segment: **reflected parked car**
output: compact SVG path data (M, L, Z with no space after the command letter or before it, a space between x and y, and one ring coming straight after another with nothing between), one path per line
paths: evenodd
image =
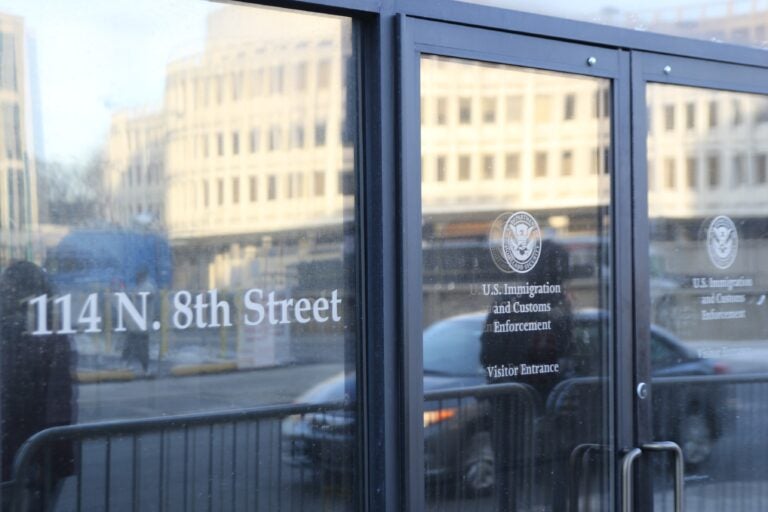
M450 478L460 482L465 494L476 495L489 493L495 484L494 453L491 442L491 419L488 400L463 397L439 402L427 401L424 406L425 477L431 482L440 482ZM425 394L487 384L487 374L480 364L481 337L487 314L483 312L452 317L435 323L423 333L424 369L423 384ZM567 361L563 379L547 397L542 397L538 414L553 416L573 414L574 408L578 408L580 417L590 417L590 407L602 407L600 393L594 393L595 385L601 385L602 352L605 348L600 333L606 330L606 315L596 310L583 310L574 314L572 345L562 360ZM717 439L722 433L722 397L715 386L671 386L660 393L654 403L657 424L655 430L680 444L690 465L700 464L708 458ZM353 467L354 412L350 410L290 417L283 424L284 453L290 463L330 472L343 472ZM666 330L653 326L651 352L655 377L698 376L716 375L728 371L723 364L699 357ZM296 403L320 403L354 399L354 377L340 374L318 384L296 399ZM595 440L573 438L567 446ZM578 386L591 379L592 386Z

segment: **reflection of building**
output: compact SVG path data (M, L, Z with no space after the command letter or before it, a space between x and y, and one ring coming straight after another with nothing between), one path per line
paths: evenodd
M290 34L283 32L286 12L224 8L210 15L205 49L200 53L168 64L163 108L153 113L119 114L113 116L105 183L112 205L112 220L123 225L132 224L141 214L158 218L175 247L177 277L214 286L275 271L266 260L280 252L284 244L301 247L301 252L317 252L319 245L331 243L339 248L339 224L351 211L351 196L354 192L352 132L354 106L348 104L347 91L355 88L346 66L352 51L348 28L337 18L295 16Z
M606 204L609 198L608 180L601 177L608 172L609 128L607 103L610 91L606 82L505 66L479 65L454 61L427 59L422 62L422 171L424 212L430 214L457 212L507 210L512 204L516 208L541 210L588 207L592 209L599 203Z
M0 267L11 258L31 257L32 243L32 231L38 220L37 201L37 182L33 156L27 137L28 132L26 110L27 94L25 81L24 26L20 18L0 14L0 122L2 126L0 141Z
M689 5L646 10L626 15L627 26L646 26L655 31L683 36L740 44L748 44L762 46L768 45L768 3L763 0L726 0L728 1L693 2Z
M301 19L302 27L285 34L279 30L283 12L255 11L247 28L242 10L223 9L211 15L206 49L202 54L172 63L168 68L165 104L169 134L167 170L168 178L166 223L171 237L182 238L283 230L338 222L344 206L343 195L353 190L344 188L344 180L352 178L352 148L344 146L343 131L346 89L344 66L351 49L341 43L338 19Z
M768 99L761 96L670 86L650 86L649 91L650 129L649 134L649 192L655 216L672 217L702 217L721 214L726 211L739 216L764 216L766 194L768 190Z
M204 50L168 64L163 107L155 112L120 113L113 117L106 180L113 221L126 225L141 216L157 219L173 242L180 276L194 275L193 281L214 284L241 280L270 268L269 258L287 245L316 253L321 245L341 243L323 234L348 214L353 190L352 104L347 91L353 88L346 65L352 50L337 19L295 19L303 38L282 34L279 20L285 13L222 9L211 15ZM422 166L424 211L429 220L472 237L485 237L484 221L490 213L516 208L540 211L545 226L565 236L578 236L595 231L595 208L608 204L610 180L610 87L606 81L492 65L474 65L472 74L455 62L425 58L422 69ZM715 214L737 194L743 209L759 201L760 188L744 189L765 184L766 160L760 141L768 141L760 100L739 105L709 92L651 99L653 130L666 136L650 142L651 193L664 216Z
M164 175L165 143L166 132L163 114L158 113L141 112L122 112L113 116L109 140L107 169L105 173L107 196L104 200L109 207L109 220L124 225L129 225L137 219L144 222L159 221L163 220L165 185Z

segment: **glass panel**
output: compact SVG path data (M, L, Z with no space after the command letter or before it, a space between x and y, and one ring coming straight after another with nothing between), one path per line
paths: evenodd
M665 0L612 0L605 2L601 0L587 0L576 4L562 0L541 0L534 2L527 0L461 0L468 2L585 21L607 25L705 40L768 48L768 0L723 0L719 1Z
M607 288L610 279L609 242L607 231L610 184L610 123L606 101L610 96L610 81L513 67L428 56L421 59L422 139L424 409L425 467L428 502L431 510L463 510L472 505L478 510L563 510L567 500L575 499L585 508L608 509L611 497L609 390L610 352Z
M19 510L43 510L54 501L58 510L189 510L195 501L212 510L269 510L354 509L355 367L357 345L355 223L356 55L350 19L272 9L188 0L160 5L144 0L88 4L0 1L0 247L0 330L3 503L21 503ZM19 447L43 430L25 453Z
M647 90L651 123L648 138L649 172L657 172L649 189L650 245L651 348L654 436L659 440L673 440L681 446L686 460L686 507L692 511L756 511L768 508L768 460L758 455L766 450L765 433L768 423L764 402L768 387L768 318L766 300L768 289L768 181L766 177L766 155L768 151L768 100L765 96L667 85L651 84ZM671 510L671 474L662 454L655 460L658 478L655 484L657 510Z

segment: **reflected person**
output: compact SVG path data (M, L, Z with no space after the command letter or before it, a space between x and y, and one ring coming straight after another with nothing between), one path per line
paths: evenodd
M2 439L2 481L7 484L12 478L23 478L23 494L14 496L10 491L11 486L3 485L2 510L7 512L13 499L18 509L25 510L51 510L65 478L74 472L74 449L70 441L58 441L48 445L51 451L37 456L26 475L13 475L14 460L24 442L36 433L49 428L74 423L76 413L73 374L76 358L67 336L58 334L32 335L31 328L35 320L27 315L32 311L29 300L42 295L52 298L52 289L46 273L35 264L25 261L16 261L9 265L0 277L0 412ZM48 325L52 325L52 316L49 309Z
M541 250L538 262L527 273L508 274L500 285L505 293L495 296L486 319L481 338L480 363L485 368L488 384L519 383L530 386L534 402L543 405L553 388L566 376L573 321L571 306L565 287L569 268L569 254L560 243L546 239L541 241ZM524 482L535 476L524 474L530 463L523 454L534 440L512 440L516 434L512 422L526 421L530 426L537 407L524 404L519 393L507 394L502 393L491 402L494 446L496 457L495 469L500 511L510 511L532 505L522 503L517 494ZM535 480L545 485L550 481L552 493L564 493L561 468L553 466L550 472L547 468L548 462L554 460L557 449L553 440L545 444L539 443L535 453L529 454L539 474ZM518 441L526 444L525 450L512 444Z
M130 364L136 361L140 364L144 375L148 374L149 368L149 351L150 335L148 331L139 327L135 321L129 317L126 322L127 332L123 348L122 357L125 362ZM147 294L147 309L150 313L150 320L155 319L154 300L154 296L157 289L146 268L143 268L136 273L136 284L133 295L134 304L142 303L139 298L141 294Z

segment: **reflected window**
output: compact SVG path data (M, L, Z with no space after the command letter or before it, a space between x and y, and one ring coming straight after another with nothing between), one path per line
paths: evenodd
M472 99L467 97L461 97L458 102L459 108L459 120L460 124L470 124L472 121Z
M756 156L755 159L755 184L764 184L768 182L768 154L763 153Z
M471 156L467 155L460 155L458 162L458 177L460 181L466 181L470 179L471 173Z
M691 130L695 129L696 123L696 104L692 102L688 102L690 103L686 103L685 109L686 115L686 129Z
M482 114L484 123L494 123L496 120L496 97L484 97L482 100Z
M495 172L494 165L495 167L495 155L484 155L482 161L483 162L482 173L483 179L490 180L494 178Z
M674 189L676 186L676 175L675 160L672 158L667 158L664 160L665 174L665 187L668 189Z
M743 186L747 184L746 176L745 161L744 155L739 154L734 156L732 160L732 187L737 188Z
M436 99L436 117L435 122L439 125L444 125L447 123L448 107L448 103L447 98L441 97Z
M561 152L561 175L565 176L569 176L573 174L573 151L570 150Z
M542 178L547 176L548 172L548 153L541 151L536 151L534 158L534 176L538 178Z
M665 105L664 108L664 125L666 131L673 131L675 128L675 105Z
M280 149L281 145L281 139L282 131L281 127L277 125L273 125L270 129L269 134L269 147L268 147L270 151L276 151Z
M284 66L273 66L270 70L270 94L276 95L282 93L284 88Z
M321 147L326 145L326 122L317 122L315 125L314 134L314 138L315 146Z
M324 59L318 62L317 69L317 88L321 90L328 89L330 85L331 75L331 71L332 63L330 59Z
M302 92L306 90L307 86L307 80L308 66L307 62L301 62L296 65L295 70L295 74L294 79L295 83L295 87L297 91Z
M564 108L563 119L567 121L575 119L576 115L576 94L567 94L564 98Z
M325 173L322 171L315 171L314 174L314 179L313 183L314 191L314 195L319 197L325 195Z
M254 153L258 151L260 143L260 133L258 128L252 128L249 135L249 145L250 153Z
M506 155L505 160L505 175L506 179L518 179L520 172L520 157L519 153L511 153Z
M257 201L258 190L257 187L257 176L249 176L249 198L252 203Z
M714 128L718 126L718 102L713 100L709 102L708 107L708 124L709 128Z
M687 157L686 160L686 183L689 189L696 189L698 186L698 174L697 159L694 157Z
M734 99L732 102L732 122L734 126L742 125L744 116L743 115L741 101Z
M436 158L436 181L441 182L446 181L447 173L447 157L441 155Z
M711 155L707 157L707 163L708 185L712 189L719 187L720 183L720 159L718 155Z

